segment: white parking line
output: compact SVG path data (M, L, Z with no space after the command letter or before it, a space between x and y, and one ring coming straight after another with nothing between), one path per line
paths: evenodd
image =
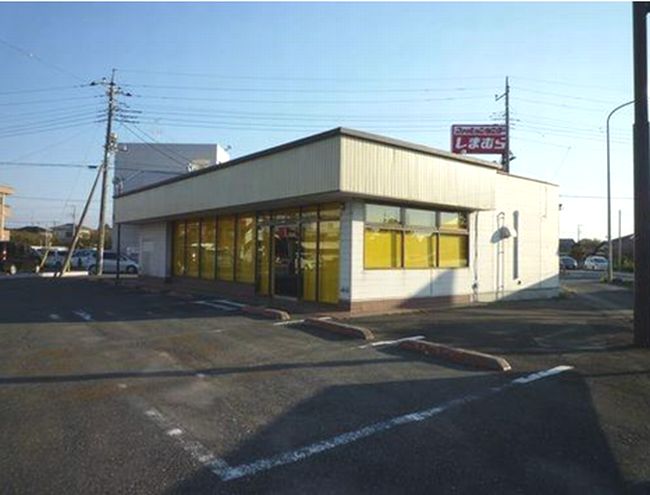
M233 306L239 308L246 306L245 304L239 303L233 301L221 299L217 299L219 300L215 300L214 302Z
M49 315L49 318L53 320L60 320L61 318L58 314L54 314L54 313Z
M81 318L86 321L93 321L93 320L92 316L88 313L82 310L76 310L78 311L73 311L73 313Z
M215 308L224 311L237 311L237 308L231 306L227 306L222 304L213 303L208 301L195 301L192 303L196 304L203 305Z
M422 335L417 335L419 336L408 337L392 340L380 341L360 346L357 347L361 349L371 347L389 346L398 344L402 342L409 341L414 341L421 340L426 337Z
M192 457L203 464L223 481L229 481L253 475L280 466L297 462L313 456L395 428L401 426L426 420L452 408L470 403L497 394L514 387L524 385L556 375L571 370L573 366L559 366L511 380L503 385L490 388L481 393L469 395L434 406L430 408L395 417L382 421L317 442L267 458L260 459L253 462L232 467L227 464L223 459L216 457L200 443L186 438L181 429L172 425L155 409L146 410L145 414L176 440ZM173 435L169 432L178 430L181 432Z

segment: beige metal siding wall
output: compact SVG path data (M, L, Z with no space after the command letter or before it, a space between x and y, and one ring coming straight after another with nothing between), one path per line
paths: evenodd
M115 199L115 222L134 222L215 209L232 207L338 190L339 184L340 138L336 136L325 140L294 148L214 171Z
M397 148L387 145L344 136L341 143L341 191L380 198L427 203L465 209L493 209L495 200L494 196L496 170L413 151Z

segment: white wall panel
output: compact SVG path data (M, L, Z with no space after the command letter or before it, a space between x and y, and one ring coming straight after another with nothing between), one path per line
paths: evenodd
M487 166L479 166L460 161L421 152L403 149L384 144L343 136L341 146L341 191L387 199L426 203L466 209L494 209L494 189L496 170Z

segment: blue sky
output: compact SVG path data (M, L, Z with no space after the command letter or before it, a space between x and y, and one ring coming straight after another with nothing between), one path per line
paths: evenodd
M122 100L140 112L137 127L162 142L215 142L230 146L234 157L340 125L375 132L448 150L450 124L497 122L504 106L493 97L503 91L504 76L511 76L513 172L561 184L562 204L560 236L575 238L579 224L583 238L606 236L604 124L609 110L632 98L631 7L628 3L379 3L333 3L69 4L1 3L0 8L0 62L4 72L0 82L0 162L98 163L102 153L103 123L92 123L103 102L97 89L80 85L107 75L116 67L118 82L136 96ZM0 182L15 186L13 225L70 221L74 204L79 214L93 178L92 169L12 166L0 164ZM628 107L613 119L613 209L623 211L623 233L632 231L632 110ZM139 141L125 127L117 128L120 141ZM97 199L87 225L97 225Z

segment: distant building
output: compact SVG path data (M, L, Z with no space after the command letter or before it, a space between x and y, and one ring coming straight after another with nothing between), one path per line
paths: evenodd
M72 223L67 223L52 227L52 233L60 243L67 243L71 242L75 234L76 225ZM81 227L80 238L85 239L90 238L92 230L86 227Z
M620 238L621 258L633 259L634 251L634 234L629 234ZM608 257L608 244L606 240L597 247L596 254ZM614 259L617 259L619 252L619 237L612 240L612 243Z
M6 198L14 193L14 189L8 186L0 185L0 241L6 241L10 240L10 232L5 227L6 222L6 218L11 215L11 209L6 203Z
M569 255L571 251L571 250L576 243L573 239L567 238L563 238L565 239L559 239L559 254L562 255Z
M134 190L177 176L229 161L230 157L226 149L218 144L140 143L119 143L115 157L114 190L114 196ZM123 225L120 234L120 246L122 251L137 258L139 250L139 227L135 225ZM117 235L112 238L113 249L117 249Z

